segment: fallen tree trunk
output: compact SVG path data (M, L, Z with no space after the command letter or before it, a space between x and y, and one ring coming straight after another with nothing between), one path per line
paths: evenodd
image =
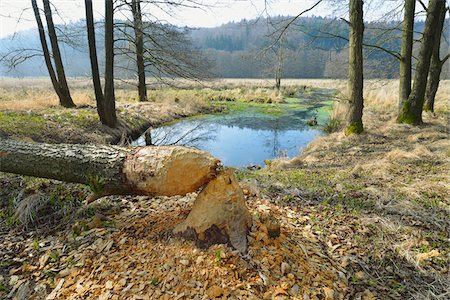
M43 144L39 143L27 143L10 140L0 140L0 171L32 176L86 184L90 186L94 192L100 195L123 194L148 195L163 195L167 196L180 195L195 191L215 177L220 170L220 162L205 152L194 149L176 146L130 148L106 145Z
M130 148L106 145L84 145L28 143L11 140L0 140L0 171L5 172L86 184L90 186L94 194L90 200L104 196L125 194L136 195L167 196L184 195L204 187L195 202L193 209L185 221L176 228L176 233L182 234L187 232L197 240L201 246L217 242L222 243L229 242L237 249L244 253L247 247L246 235L251 223L251 216L245 204L244 196L231 171L223 170L220 161L203 151L179 146L165 146Z

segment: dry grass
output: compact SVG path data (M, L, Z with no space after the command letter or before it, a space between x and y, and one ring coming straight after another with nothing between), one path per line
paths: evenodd
M252 101L256 99L269 99L274 102L280 101L282 97L275 91L273 80L263 79L225 79L205 82L200 82L184 80L175 80L171 82L174 86L160 84L155 81L149 80L149 94L150 100L158 102L173 101L177 98L177 101L204 101L219 97ZM46 78L28 78L24 79L0 78L0 110L34 110L58 106L58 100L52 89L50 81ZM374 110L383 111L395 111L398 103L398 80L373 80L365 80L364 98L365 106ZM335 89L341 93L340 99L344 98L347 85L346 80L328 79L284 79L281 84L285 89L309 86L316 88L326 88ZM69 82L74 102L78 105L95 105L95 100L90 80L85 78L71 78ZM138 97L134 82L117 81L116 94L117 102L138 102ZM450 80L442 80L436 98L436 112L450 111ZM345 109L338 101L335 106L334 117L342 116Z

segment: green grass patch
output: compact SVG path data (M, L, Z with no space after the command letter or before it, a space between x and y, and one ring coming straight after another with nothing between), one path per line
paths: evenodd
M45 129L45 127L47 120L42 116L37 114L24 112L11 112L7 111L1 112L0 110L0 130L10 134L12 133L22 135L33 135L42 133Z

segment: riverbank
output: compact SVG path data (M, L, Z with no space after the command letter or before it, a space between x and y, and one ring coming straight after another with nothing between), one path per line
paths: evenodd
M195 194L184 197L149 197L113 196L102 198L91 206L79 209L89 190L84 186L22 176L0 174L0 213L0 297L32 296L37 299L54 298L148 299L233 298L282 299L437 299L444 297L448 284L449 249L448 194L449 147L448 132L449 100L445 93L448 86L440 91L436 116L425 114L425 125L418 127L395 124L394 117L395 103L388 92L396 83L387 82L375 90L368 90L364 119L366 132L362 135L347 137L339 132L317 139L298 157L291 160L273 160L265 169L254 171L236 171L255 222L249 235L250 253L244 258L225 245L214 246L208 249L198 249L194 244L173 237L169 229L184 218L191 207ZM217 90L211 87L206 91L169 90L169 108L196 93L202 97ZM281 235L277 238L270 238L262 216L269 213L281 222ZM227 84L234 96L248 88L230 80ZM141 104L119 100L122 109L136 104L135 113L139 116ZM37 138L24 132L10 135L25 140ZM330 81L314 84L337 88L345 87L345 81L331 86ZM247 98L268 88L260 85L253 92L244 92ZM81 129L78 133L86 141L94 138ZM65 135L43 136L53 143ZM156 115L164 118L166 111L160 110ZM8 130L7 123L0 130ZM46 106L40 109L56 109Z

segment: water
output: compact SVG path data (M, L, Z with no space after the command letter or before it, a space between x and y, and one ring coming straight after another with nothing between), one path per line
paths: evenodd
M264 160L283 156L292 157L298 155L300 150L318 136L324 135L319 126L311 127L306 124L306 120L317 117L319 124L325 122L328 115L325 113L329 107L329 103L316 102L307 107L297 105L290 100L290 104L281 104L281 111L276 114L268 114L255 107L231 114L210 115L182 120L172 124L152 129L151 133L152 143L156 145L173 145L173 144L190 146L205 150L221 160L225 165L239 167L254 165L264 165ZM145 140L143 135L132 143L138 145L145 145ZM276 106L279 111L280 106Z

